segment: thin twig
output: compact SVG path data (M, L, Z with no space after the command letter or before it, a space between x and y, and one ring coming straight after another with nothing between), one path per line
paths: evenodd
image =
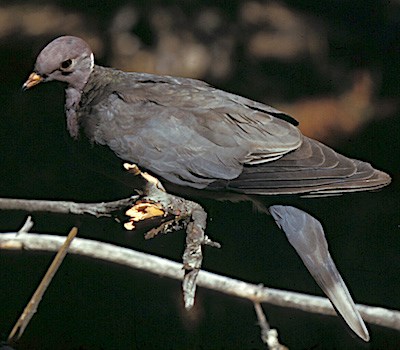
M198 275L197 282L198 286L215 290L223 293L261 303L264 302L278 306L299 309L303 311L327 315L336 316L336 313L328 299L322 297L306 295L301 293L286 291L263 287L201 270ZM184 275L182 264L158 257L109 244L80 238L76 238L69 249L69 253L78 254L131 267L156 274L157 275L182 280ZM14 233L0 233L0 249L20 249L40 251L57 251L64 241L65 237L32 233L21 235ZM366 322L398 330L400 331L400 312L383 308L357 304L357 308Z
M69 233L65 241L58 251L55 257L42 280L24 310L20 317L14 326L8 338L8 342L18 340L22 335L25 329L29 323L31 319L36 312L39 304L43 296L51 281L61 264L73 239L74 239L78 231L77 227L73 227Z
M20 229L18 232L19 233L28 233L32 228L34 224L32 219L31 216L28 216L24 224Z
M261 338L263 343L267 345L269 350L288 350L287 347L279 343L278 334L277 329L271 329L264 312L260 303L254 301L254 306L258 321L258 323L261 329Z

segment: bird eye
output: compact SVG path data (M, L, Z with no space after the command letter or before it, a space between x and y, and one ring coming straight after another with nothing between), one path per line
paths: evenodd
M70 59L66 59L68 60L63 61L60 66L60 69L63 70L68 69L72 64L72 60Z

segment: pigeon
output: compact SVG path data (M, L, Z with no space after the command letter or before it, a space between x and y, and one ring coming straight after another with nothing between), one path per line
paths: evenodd
M107 146L122 160L133 163L172 184L206 192L234 193L248 197L274 195L326 196L359 191L377 190L389 184L391 180L389 175L372 167L369 163L343 156L327 146L301 134L294 118L272 107L216 88L202 81L193 79L124 71L95 65L93 52L84 40L71 36L62 36L52 41L39 53L33 72L22 87L27 90L42 82L57 81L66 83L66 96L65 109L68 131L75 140L82 131L91 142ZM304 232L317 226L315 222L294 210L287 210L277 207L270 212L288 236L297 230L287 229L282 220L287 220L292 225L299 224L297 241L289 239L304 262L322 251L328 261L326 242L314 232L307 236ZM368 332L358 314L346 318L360 324L351 327L364 341L369 339ZM330 290L332 282L326 286L318 266L318 259L313 258L316 263L306 265L325 290ZM339 305L337 310L351 313L355 308L351 305L346 309ZM347 289L341 295L349 296Z
M368 163L343 156L318 141L303 136L296 126L296 121L284 113L271 107L234 94L217 89L200 80L142 73L126 72L95 65L92 51L86 42L79 38L71 36L62 36L49 43L38 55L33 72L23 86L26 90L41 82L56 80L67 83L65 109L69 134L76 139L81 129L93 143L109 146L120 159L136 164L173 184L203 190L221 190L253 195L297 194L319 196L378 189L390 183L390 175L375 169Z

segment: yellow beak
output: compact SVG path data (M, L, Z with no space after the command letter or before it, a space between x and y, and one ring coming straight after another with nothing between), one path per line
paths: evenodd
M43 77L42 77L36 73L32 72L27 80L23 85L23 90L25 90L29 89L34 86L40 83L43 79Z

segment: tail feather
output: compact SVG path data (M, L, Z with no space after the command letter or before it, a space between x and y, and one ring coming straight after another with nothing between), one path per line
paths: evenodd
M333 305L349 326L357 335L365 341L369 341L369 333L339 272L328 250L328 246L321 223L310 215L296 208L289 206L274 205L269 208L270 212L277 224L285 233L290 243L295 249L312 276L327 296Z

